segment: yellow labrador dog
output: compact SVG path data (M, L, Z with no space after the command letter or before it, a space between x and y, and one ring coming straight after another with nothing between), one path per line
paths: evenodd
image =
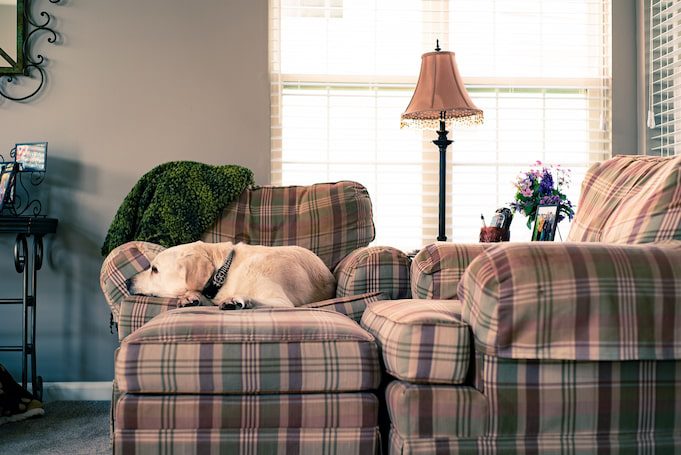
M169 248L158 254L153 260L149 269L135 276L132 280L130 289L133 294L180 298L179 306L196 305L205 297L223 309L240 309L270 307L291 307L332 298L335 292L336 284L335 278L320 258L305 248L294 246L269 247L227 242L223 243L206 243L200 241Z

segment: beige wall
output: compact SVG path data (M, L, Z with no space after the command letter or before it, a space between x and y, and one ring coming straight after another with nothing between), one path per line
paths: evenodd
M636 0L612 0L612 134L612 154L642 154L643 150L639 150L637 118L638 104L637 55L637 9Z
M33 2L52 11L63 41L57 46L41 43L39 47L49 59L47 87L38 97L25 104L0 100L0 153L6 155L15 142L49 140L47 181L42 199L47 202L49 215L60 218L59 232L49 246L50 257L39 277L38 349L39 371L47 381L80 380L108 380L112 378L112 354L116 343L108 328L109 312L97 283L102 259L99 250L115 210L138 178L153 166L166 161L188 159L212 163L236 163L252 168L259 184L269 182L269 93L267 47L267 0L62 0L62 5L49 5L47 1ZM3 295L20 292L11 261L12 239L0 237L0 282ZM19 313L12 308L0 307L0 344L17 342L20 324ZM19 355L0 353L0 361L18 373Z

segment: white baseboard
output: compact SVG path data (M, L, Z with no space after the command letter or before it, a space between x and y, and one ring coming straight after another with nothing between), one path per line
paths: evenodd
M110 401L112 392L112 381L103 381L101 382L48 382L43 384L43 402L58 401ZM30 382L27 390L33 390Z

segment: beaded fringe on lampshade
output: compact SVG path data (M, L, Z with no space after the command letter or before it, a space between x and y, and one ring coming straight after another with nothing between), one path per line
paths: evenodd
M404 114L401 117L400 128L409 127L421 129L429 129L438 130L440 123L439 111L430 113L428 112L415 113L408 116ZM478 125L482 124L484 120L484 116L482 110L465 110L467 111L445 112L445 124L448 126L454 124L458 124L468 126Z

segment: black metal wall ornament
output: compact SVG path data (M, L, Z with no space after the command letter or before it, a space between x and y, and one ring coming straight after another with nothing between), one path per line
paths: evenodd
M35 189L45 180L45 171L20 170L15 173L10 182L11 189L0 215L19 216L46 217L46 214L42 214L42 204L39 199L31 199L29 188ZM10 158L16 160L16 147L10 151ZM0 154L0 162L5 162L4 156Z
M58 35L51 25L52 16L45 11L41 11L37 18L33 16L32 9L33 0L18 0L17 4L18 18L18 26L19 56L13 66L0 72L0 97L17 102L25 101L34 96L44 87L46 79L46 72L43 66L46 62L45 57L41 54L32 55L32 46L39 37L47 34L47 42L53 44L57 42ZM37 86L23 93L19 83L23 77L37 80ZM58 4L63 0L47 0L52 4ZM8 58L5 53L2 57Z

